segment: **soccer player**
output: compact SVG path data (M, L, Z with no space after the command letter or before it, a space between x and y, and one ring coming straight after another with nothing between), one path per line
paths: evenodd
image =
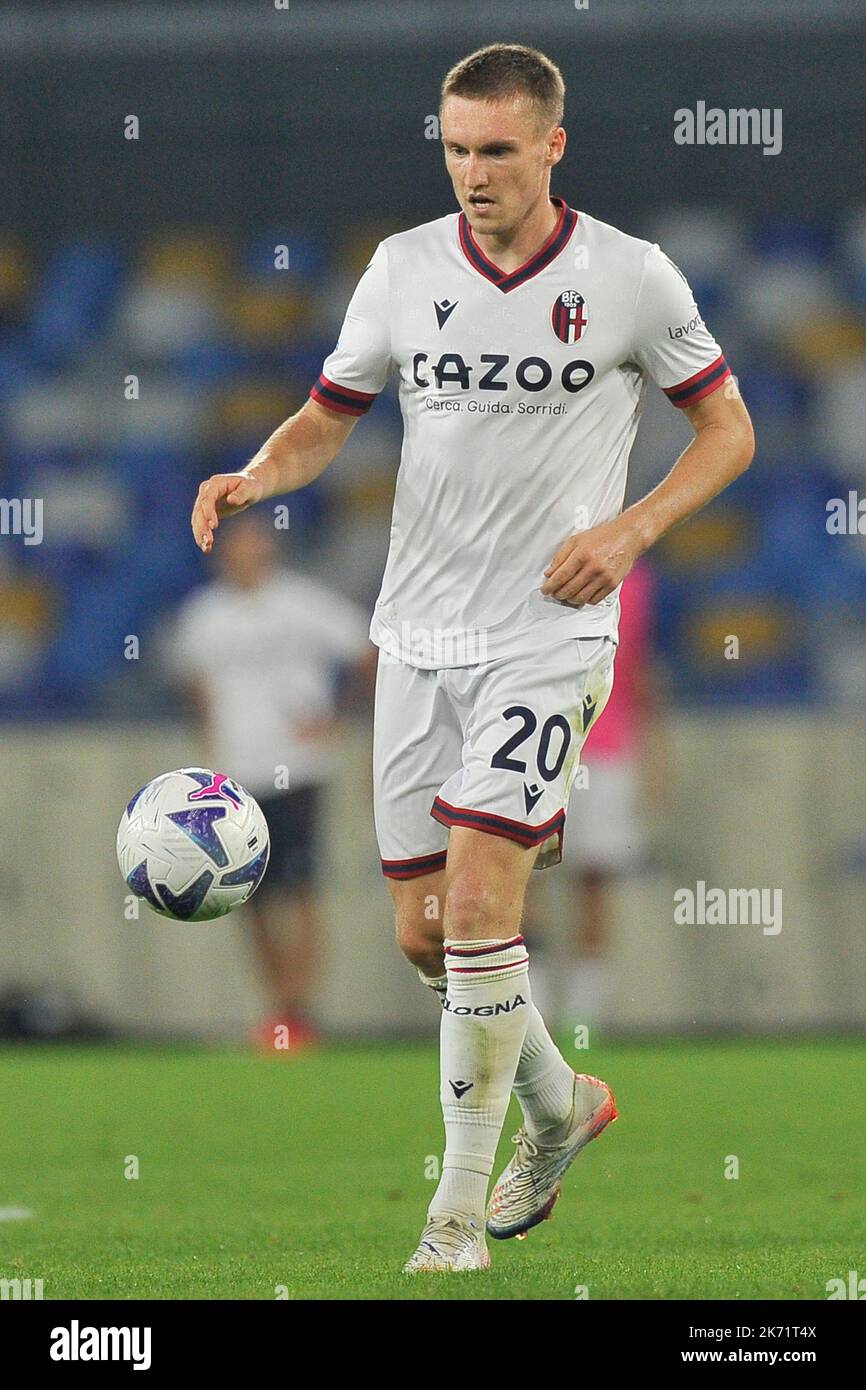
M574 1072L554 1045L532 1000L520 916L529 873L559 861L565 810L584 738L611 693L620 583L641 553L721 491L749 465L755 448L751 424L722 352L706 328L683 276L657 246L631 236L550 195L551 173L565 151L563 79L547 56L521 45L493 44L466 57L447 74L442 87L441 137L459 211L390 237L379 244L349 304L340 336L306 404L277 430L240 474L214 476L201 485L191 520L196 541L207 553L221 518L318 477L396 371L404 428L388 559L369 634L380 649L374 722L374 818L401 948L442 1001L440 1060L446 1143L442 1174L417 1248L405 1270L487 1268L486 1236L518 1236L551 1213L565 1171L578 1152L617 1115L606 1083ZM627 464L649 376L688 417L695 436L660 485L623 512ZM495 1153L512 1089L525 1116L513 1157L486 1200Z

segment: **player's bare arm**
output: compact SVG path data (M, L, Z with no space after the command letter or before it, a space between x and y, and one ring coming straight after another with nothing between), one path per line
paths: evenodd
M293 491L307 485L320 475L339 453L357 422L355 417L326 409L313 400L307 400L297 413L284 422L268 439L250 462L238 473L213 475L201 484L192 513L191 524L197 545L207 554L213 547L213 534L222 518L233 515L268 497Z
M693 515L722 491L750 465L756 448L750 417L731 378L725 386L684 410L696 434L665 479L647 496L614 519L568 538L552 558L542 588L543 592L572 605L598 604L620 584L639 556L671 528Z

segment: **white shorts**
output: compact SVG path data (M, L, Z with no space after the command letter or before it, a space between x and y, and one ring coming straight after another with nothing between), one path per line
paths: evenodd
M585 786L581 777L571 791L562 853L563 863L576 872L591 870L612 874L623 873L639 867L646 849L643 822L640 805L640 789L637 763L631 758L597 758L584 765Z
M374 815L383 873L402 880L444 868L450 827L465 826L508 838L528 848L541 846L534 868L560 863L566 810L584 739L606 704L612 688L615 642L608 636L562 639L540 655L506 657L466 667L421 669L380 654L376 686L373 747Z

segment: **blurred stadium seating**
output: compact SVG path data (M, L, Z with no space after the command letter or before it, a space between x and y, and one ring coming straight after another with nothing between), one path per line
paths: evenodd
M187 517L200 478L242 465L277 424L303 400L336 336L343 309L371 248L391 227L357 226L335 254L311 228L282 240L263 229L241 244L211 229L172 228L148 238L134 253L122 243L72 238L38 267L15 237L0 245L0 494L42 498L51 521L43 545L3 551L0 714L33 715L124 713L142 692L123 680L123 635L133 629L143 641L206 571L191 541ZM863 481L866 386L866 210L849 213L834 226L777 217L752 219L692 207L628 230L659 241L690 277L701 308L731 359L755 421L760 450L754 468L689 527L671 535L654 553L660 584L658 644L677 671L676 695L689 703L866 702L866 682L852 682L852 637L866 604L866 547L860 535L830 535L825 524L827 498L844 496ZM311 570L326 564L329 544L345 554L360 524L372 539L373 562L351 566L335 579L369 605L375 597L401 440L394 384L331 473L291 501L292 557ZM682 422L653 389L634 456L633 494L661 477L683 444ZM739 660L719 659L719 633L741 634ZM154 713L175 709L173 693L148 687ZM839 651L828 650L827 615L832 610Z

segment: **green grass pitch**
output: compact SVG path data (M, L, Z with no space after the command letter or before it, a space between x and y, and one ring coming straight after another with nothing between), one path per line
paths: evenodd
M441 1147L436 1045L337 1045L309 1055L264 1057L241 1049L5 1046L0 1053L0 1208L27 1207L30 1219L0 1222L0 1278L43 1278L45 1299L274 1299L280 1293L293 1299L573 1299L584 1286L590 1299L825 1299L827 1280L864 1267L864 1192L866 1113L862 1043L850 1040L606 1043L572 1054L574 1068L603 1076L615 1089L621 1117L577 1159L553 1218L521 1241L490 1242L494 1268L486 1274L401 1276L401 1263L414 1248L433 1186L429 1173ZM517 1124L515 1108L506 1123L497 1172ZM139 1178L123 1176L129 1155L138 1158ZM739 1178L724 1177L730 1155L739 1159Z

